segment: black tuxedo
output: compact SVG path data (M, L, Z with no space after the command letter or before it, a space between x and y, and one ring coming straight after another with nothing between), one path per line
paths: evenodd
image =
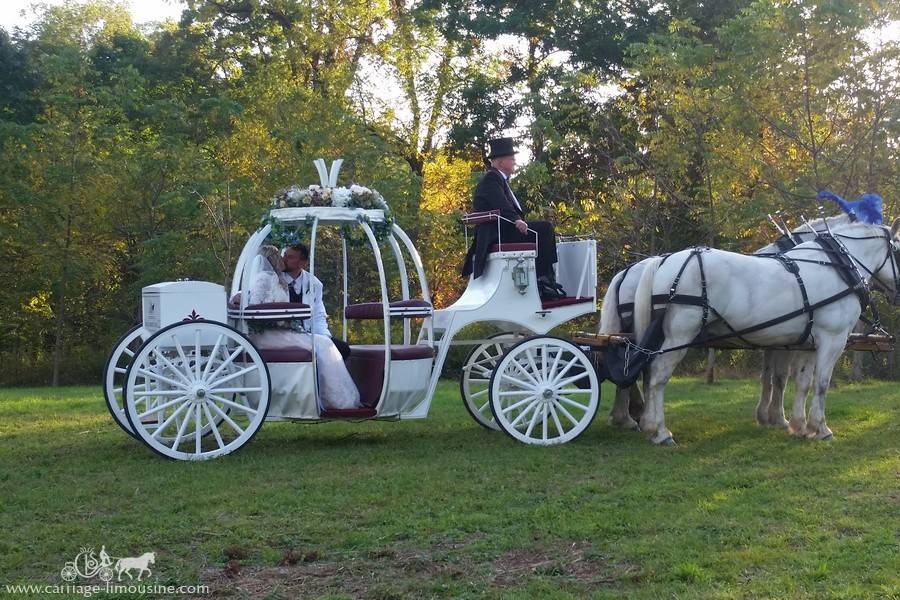
M477 212L499 210L501 216L511 221L526 220L524 209L516 201L504 175L491 167L478 181L474 193L473 210ZM498 231L496 223L485 223L476 226L474 239L467 253L462 269L462 275L467 277L472 273L476 279L482 274L490 246L498 242ZM536 262L537 276L546 275L552 272L552 265L557 262L555 234L552 224L546 221L527 221L529 228L538 232L538 254ZM520 234L512 223L500 221L500 241L505 243L534 242L534 233Z

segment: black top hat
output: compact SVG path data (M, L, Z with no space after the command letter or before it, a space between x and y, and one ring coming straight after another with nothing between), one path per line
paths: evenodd
M507 137L488 140L490 148L487 159L490 159L517 154L514 148L514 142L513 138Z

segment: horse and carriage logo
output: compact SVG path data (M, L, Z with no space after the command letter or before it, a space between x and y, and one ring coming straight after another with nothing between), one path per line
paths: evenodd
M112 557L107 554L104 544L97 556L93 547L82 547L74 560L66 562L61 572L61 577L68 582L72 582L77 578L90 579L98 576L103 582L110 582L116 574L120 582L123 573L133 580L132 570L137 570L137 581L141 580L146 570L147 576L152 575L149 566L155 564L155 552L148 552L136 557Z

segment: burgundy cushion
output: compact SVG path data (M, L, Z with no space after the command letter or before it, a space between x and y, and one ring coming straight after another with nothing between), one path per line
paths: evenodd
M390 353L391 360L411 360L432 358L434 354L433 347L426 345L392 345ZM383 360L385 352L385 345L351 345L351 358L378 359Z
M580 298L570 297L561 298L552 300L542 300L542 308L547 309L589 302L593 303L595 298L590 298L584 297Z
M361 407L363 408L343 409L326 409L320 412L320 417L326 419L355 419L370 418L376 416L376 409L372 407Z
M272 302L270 303L263 303L251 304L246 307L246 310L273 310L296 309L309 309L308 305L302 303L280 302Z
M537 245L533 243L502 243L502 249L500 244L495 244L489 247L489 253L517 251L536 251Z
M265 362L279 363L312 362L312 354L310 350L298 347L284 347L286 348L259 349L259 353Z
M370 302L348 305L345 310L345 316L349 319L383 319L383 305L379 302ZM390 307L397 308L431 308L431 304L421 299L410 299L390 302ZM402 318L399 315L392 318Z

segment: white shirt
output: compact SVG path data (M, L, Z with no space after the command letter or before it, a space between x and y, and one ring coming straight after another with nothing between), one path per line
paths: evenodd
M522 208L517 199L508 182L509 178L503 171L498 171L503 177L506 183L508 189L519 211L523 213Z
M327 323L327 314L323 300L323 285L317 277L311 275L302 269L300 274L295 281L292 276L286 272L281 274L283 279L289 287L293 284L294 290L302 299L302 303L309 305L312 310L312 319L302 321L302 327L305 332L331 336Z

